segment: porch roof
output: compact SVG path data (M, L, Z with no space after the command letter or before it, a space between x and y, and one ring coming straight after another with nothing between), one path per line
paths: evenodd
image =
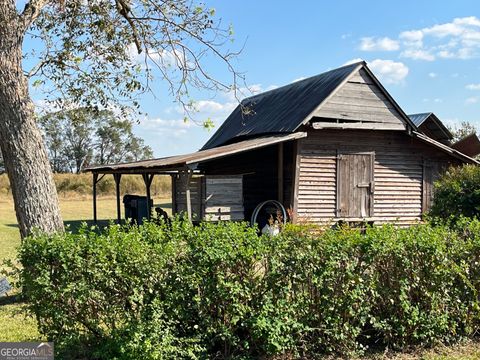
M184 170L186 169L195 170L197 164L203 162L239 153L244 152L271 145L301 138L308 136L305 132L298 132L287 135L281 134L260 137L222 146L187 154L161 158L126 163L102 165L88 167L83 171L104 174L113 173L132 174L155 173L166 173Z

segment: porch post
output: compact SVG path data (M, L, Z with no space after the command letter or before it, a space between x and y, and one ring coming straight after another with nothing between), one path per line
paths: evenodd
M151 209L150 202L151 194L150 192L151 184L153 180L154 174L150 174L144 173L142 176L146 187L147 207L147 219L150 220L151 216Z
M189 169L182 173L183 178L183 182L185 187L186 203L188 220L192 222L192 215L191 196L190 189L189 185L193 171Z
M283 163L284 153L284 148L283 143L279 143L278 146L278 151L277 168L278 172L277 177L278 177L277 186L277 191L278 201L283 204L284 200L284 173L283 175L284 169Z
M94 224L97 225L97 194L96 187L98 180L98 173L93 173L93 216Z
M114 177L116 189L116 195L117 215L117 223L119 223L120 225L121 219L121 214L120 195L120 188L121 174L119 173L114 173L113 175Z

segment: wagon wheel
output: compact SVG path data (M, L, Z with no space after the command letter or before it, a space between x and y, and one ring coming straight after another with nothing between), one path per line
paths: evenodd
M261 221L261 220L257 222L257 219L262 209L267 209L268 206L275 208L275 214L270 211L266 211L266 214L276 215L276 211L280 211L282 215L282 220L283 224L285 224L287 220L287 214L285 208L279 201L273 200L268 200L258 204L252 214L251 221L251 227L255 226L258 222L260 230L266 223L267 222L266 218L265 221Z

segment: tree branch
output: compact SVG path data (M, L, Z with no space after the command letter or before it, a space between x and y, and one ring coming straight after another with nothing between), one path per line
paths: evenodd
M141 54L142 50L142 47L139 39L138 32L136 26L134 22L130 16L131 8L126 4L124 0L116 0L116 3L119 14L123 16L130 26L132 30L132 34L135 45L137 49L138 54Z
M20 14L19 18L23 31L27 31L30 26L40 14L42 10L51 0L31 0L26 4L24 9L22 13Z

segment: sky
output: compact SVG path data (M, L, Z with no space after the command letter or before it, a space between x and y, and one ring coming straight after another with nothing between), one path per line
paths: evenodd
M453 125L468 121L480 127L480 2L476 0L434 1L413 0L391 1L343 1L225 0L205 0L207 7L213 7L225 26L233 24L235 41L231 47L244 48L235 63L238 70L245 73L247 83L252 93L264 91L307 77L312 76L360 59L365 61L406 113L433 112L446 124ZM159 93L143 96L140 102L142 110L148 114L135 125L134 132L153 148L156 158L196 151L203 145L238 103L231 94L195 92L198 113L193 116L199 122L211 118L216 126L210 132L190 121L185 123L183 111L160 88ZM227 80L226 74L219 72L223 80Z

